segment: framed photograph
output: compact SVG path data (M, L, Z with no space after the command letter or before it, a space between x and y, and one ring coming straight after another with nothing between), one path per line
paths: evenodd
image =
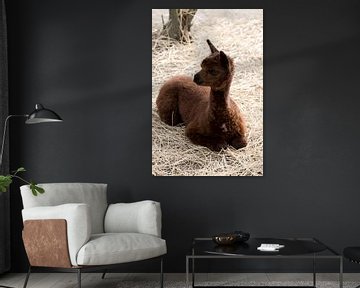
M152 9L152 176L263 176L263 9Z

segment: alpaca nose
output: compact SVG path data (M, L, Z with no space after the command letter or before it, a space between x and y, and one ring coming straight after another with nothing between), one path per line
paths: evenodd
M200 76L197 72L194 76L194 80L193 81L198 84L202 81L200 81Z

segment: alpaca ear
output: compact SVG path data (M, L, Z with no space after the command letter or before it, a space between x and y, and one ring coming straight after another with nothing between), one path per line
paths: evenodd
M210 48L212 54L213 53L218 52L218 51L215 47L210 41L211 40L207 39L207 42Z
M223 67L225 68L229 68L229 60L225 53L222 51L220 51L220 61Z

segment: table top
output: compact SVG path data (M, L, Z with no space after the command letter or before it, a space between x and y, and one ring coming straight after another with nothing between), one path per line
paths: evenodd
M228 256L247 257L270 257L274 256L281 257L292 256L290 257L302 256L337 257L341 257L337 252L315 238L250 238L248 241L231 245L218 245L213 242L211 238L195 238L193 241L192 251L191 252L192 256L206 256L206 255L214 257ZM263 244L278 244L285 246L277 251L261 251L256 248Z

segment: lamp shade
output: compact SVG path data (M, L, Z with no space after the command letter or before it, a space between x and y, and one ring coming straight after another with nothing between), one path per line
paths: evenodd
M43 107L44 106L40 104L36 104L35 106L35 110L29 114L26 121L24 122L27 124L34 124L50 122L61 122L63 121L61 117L58 114L51 110Z

